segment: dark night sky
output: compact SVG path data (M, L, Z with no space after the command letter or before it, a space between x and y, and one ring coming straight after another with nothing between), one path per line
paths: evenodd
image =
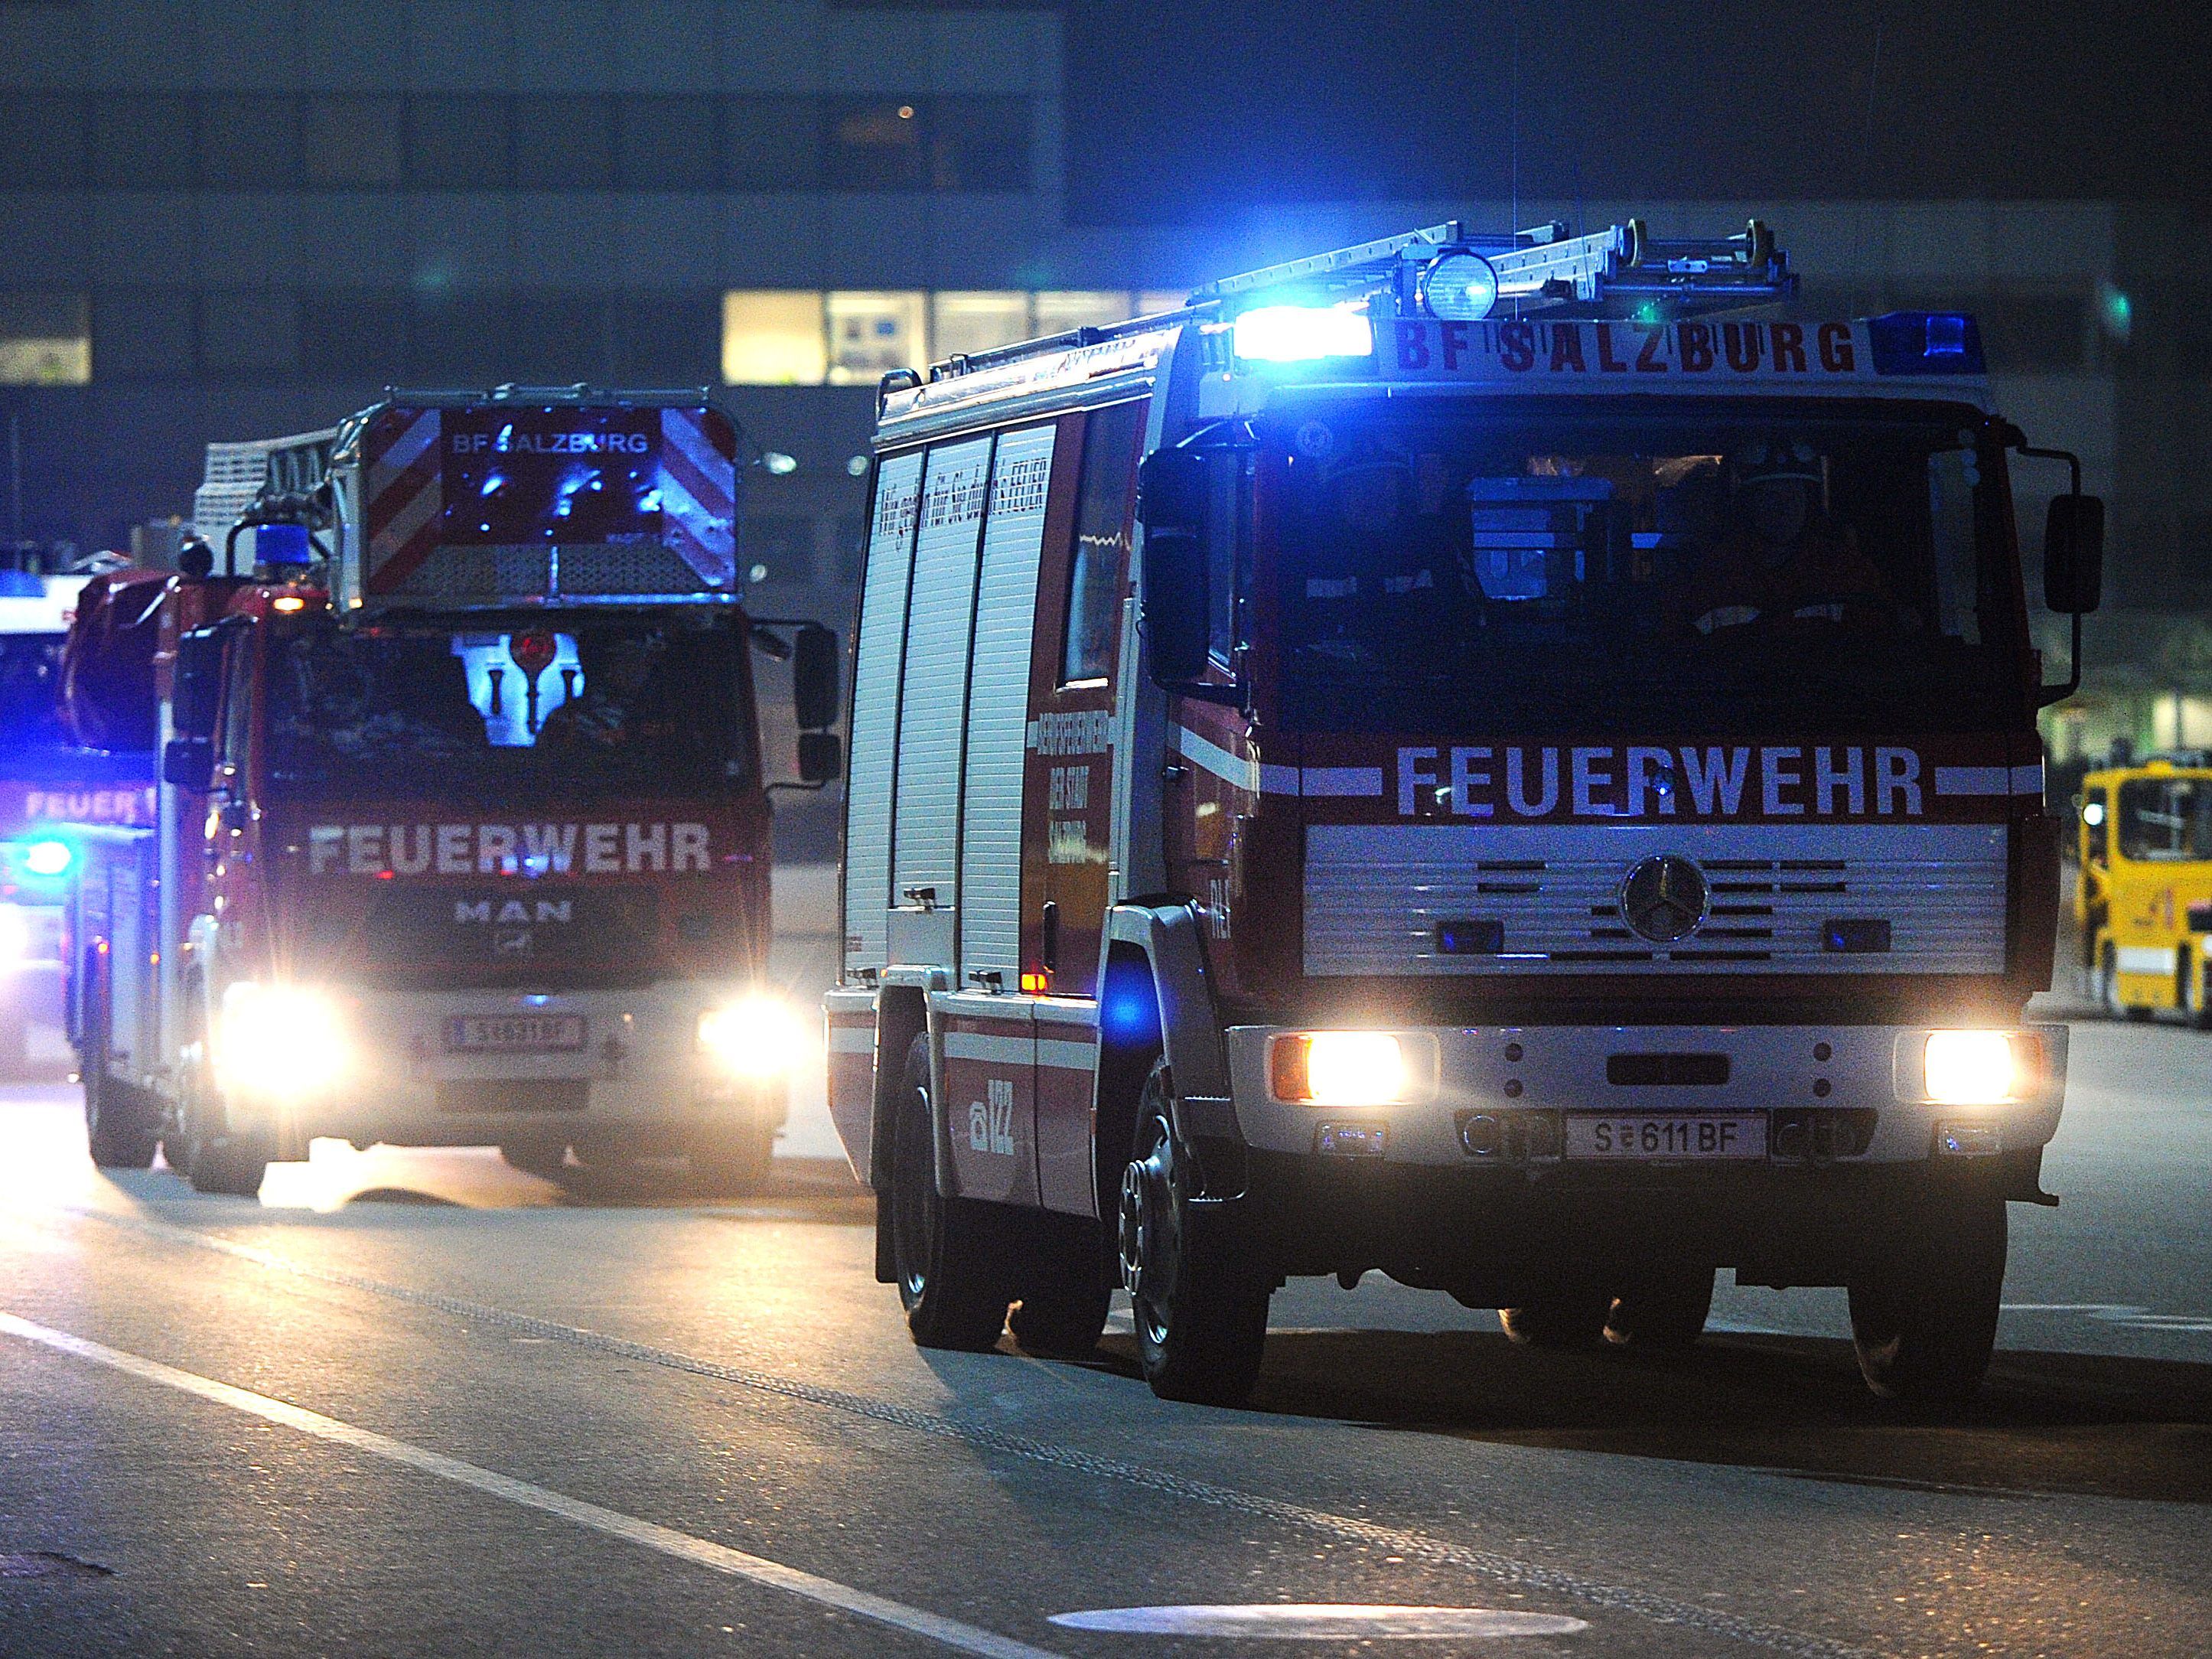
M1171 222L1199 210L1296 200L1425 197L1502 200L1513 187L1513 36L1519 32L1520 191L1534 197L2102 198L2179 199L2203 218L2212 198L2212 5L2004 5L1970 0L1671 3L1548 0L1210 5L1147 0L1068 0L1066 85L1072 213L1091 222ZM1869 93L1878 26L1881 40L1869 144Z

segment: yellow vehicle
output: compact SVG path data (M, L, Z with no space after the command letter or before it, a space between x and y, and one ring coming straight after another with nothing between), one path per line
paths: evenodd
M2208 995L2208 951L2212 951L2212 763L2203 755L2188 753L2091 772L2082 780L2075 913L2092 993L2113 1016L2146 1021L2160 1011L2178 1011L2200 1029L2212 1029L2212 995Z

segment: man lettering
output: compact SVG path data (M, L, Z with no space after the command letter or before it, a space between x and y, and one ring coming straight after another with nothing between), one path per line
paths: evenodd
M667 826L664 823L644 826L632 823L625 828L625 861L627 869L633 873L649 869L656 873L666 869Z
M1413 371L1428 368L1431 358L1426 339L1427 325L1417 320L1401 320L1395 328L1397 368L1401 371Z
M1772 325L1772 360L1776 370L1802 373L1807 372L1802 325L1794 322L1778 322Z
M1462 356L1470 346L1468 325L1465 321L1447 321L1441 327L1441 341L1444 368L1449 370L1458 369Z
M439 874L467 874L473 866L470 852L470 826L464 824L440 824L436 831L436 868Z
M1662 747L1635 746L1628 750L1626 817L1644 817L1647 790L1656 796L1659 812L1670 815L1677 810L1671 754Z
M695 823L681 823L673 825L672 869L678 873L690 869L703 872L708 869L708 830L706 825Z
M1600 369L1602 373L1626 373L1630 365L1614 356L1611 325L1604 322L1595 324L1595 336Z
M1760 325L1730 322L1722 325L1723 341L1729 368L1738 374L1749 374L1757 370L1761 362L1763 341Z
M529 868L535 873L568 873L572 867L578 831L575 823L561 824L530 824L523 827L524 854Z
M1522 373L1532 368L1535 359L1534 325L1524 321L1513 321L1499 325L1498 332L1501 365L1510 372Z
M1668 365L1659 355L1659 349L1664 339L1666 331L1662 326L1644 329L1642 344L1636 362L1637 370L1640 373L1667 372Z
M478 829L477 869L479 873L515 873L517 869L515 855L517 839L515 829L508 825L486 824Z
M1551 331L1550 371L1556 374L1568 369L1578 374L1586 372L1580 327L1577 323L1553 323Z
M433 836L431 827L423 823L411 826L392 825L387 844L390 866L399 875L422 874L429 869L433 854Z
M1850 374L1855 371L1855 350L1849 325L1838 322L1830 322L1820 325L1817 334L1818 353L1822 370L1832 374Z
M328 872L339 860L344 840L344 829L337 825L314 825L309 830L309 857L311 874L319 875Z
M1711 370L1715 360L1711 325L1702 322L1684 322L1677 327L1677 350L1680 368L1686 373L1702 373Z
M585 859L584 867L586 873L618 873L622 868L617 848L618 826L612 823L589 823L584 827Z

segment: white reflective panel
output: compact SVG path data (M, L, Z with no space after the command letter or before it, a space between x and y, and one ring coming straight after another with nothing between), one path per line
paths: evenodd
M854 695L847 796L846 960L848 968L883 966L886 957L886 911L890 900L890 862L894 747L908 586L921 478L921 453L916 451L883 461L878 481L854 671Z
M895 812L892 903L910 888L933 887L939 908L956 904L956 859L962 734L980 538L992 444L988 437L933 447L924 470L902 681Z
M1020 837L1032 628L1055 428L1049 424L1002 436L994 459L976 611L974 668L969 691L966 799L962 834L960 893L963 972L998 969L1007 990L1018 987L1021 856Z
M1114 1608L1054 1614L1049 1622L1066 1628L1134 1634L1303 1640L1486 1638L1571 1634L1589 1628L1585 1621L1563 1615L1468 1607L1346 1604L1258 1604L1255 1605L1184 1605Z

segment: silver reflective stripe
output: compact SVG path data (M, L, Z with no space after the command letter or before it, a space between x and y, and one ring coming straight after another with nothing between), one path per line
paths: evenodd
M946 1059L962 1059L996 1064L1026 1066L1034 1063L1036 1045L1030 1039L985 1035L972 1032L950 1031L944 1036L944 1052Z
M1036 1044L1036 1064L1042 1066L1089 1072L1095 1068L1097 1048L1094 1042L1039 1040Z
M829 1046L831 1053L872 1054L875 1044L875 1033L872 1027L841 1024L830 1026Z

